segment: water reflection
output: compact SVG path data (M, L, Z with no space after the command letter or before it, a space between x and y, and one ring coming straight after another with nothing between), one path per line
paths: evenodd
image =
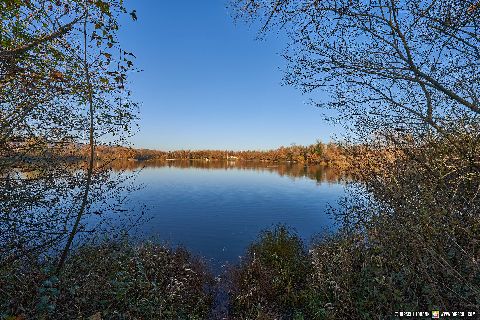
M194 160L183 160L165 161L159 160L139 161L117 160L111 163L111 166L114 171L128 170L132 171L144 168L179 168L190 169L195 168L213 170L236 170L263 171L275 173L281 176L286 176L294 178L298 178L305 177L316 181L319 183L325 182L330 183L341 183L349 178L338 169L315 165L308 166L296 163L275 163L256 161L216 161Z

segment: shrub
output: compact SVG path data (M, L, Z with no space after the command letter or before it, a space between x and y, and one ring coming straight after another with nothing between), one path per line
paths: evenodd
M477 131L469 132L454 130L447 138L428 137L421 141L411 142L392 159L371 155L352 162L357 165L356 180L362 182L364 197L357 195L344 204L337 215L344 224L342 232L335 236L318 242L313 247L312 251L315 271L314 286L332 305L329 315L337 319L349 318L368 319L392 316L395 311L406 310L416 311L449 310L480 311L480 215L480 152L480 142Z
M53 264L46 260L42 263L4 266L0 270L0 308L3 312L2 317L19 316L29 319L86 319L90 317L97 319L205 319L209 314L213 300L211 288L212 278L202 263L183 249L174 250L149 243L139 246L133 246L127 243L106 243L96 246L85 246L73 253L59 276L53 276L49 269Z
M311 289L310 281L313 270L311 260L300 238L284 226L279 226L271 230L262 232L258 240L248 248L246 256L238 267L233 268L230 272L230 291L231 313L234 319L321 319L324 310L317 294Z

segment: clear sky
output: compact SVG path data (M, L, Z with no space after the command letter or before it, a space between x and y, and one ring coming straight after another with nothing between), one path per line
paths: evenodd
M131 75L130 80L135 99L141 103L140 116L140 131L132 140L134 147L166 150L179 149L268 149L291 144L310 144L318 140L329 141L335 129L325 122L321 111L308 104L308 98L295 89L281 84L285 62L280 55L285 47L286 41L281 35L271 34L263 41L256 40L257 30L242 22L235 23L228 10L226 0L214 0L152 1L143 0L126 2L132 9L136 9L138 18L137 22L123 21L120 39L124 48L136 54L136 64L143 72Z

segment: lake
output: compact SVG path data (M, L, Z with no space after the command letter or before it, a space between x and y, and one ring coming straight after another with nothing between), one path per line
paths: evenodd
M172 245L183 245L194 253L202 256L211 262L215 269L225 264L236 263L249 244L256 239L260 231L278 224L285 224L295 229L301 237L307 241L313 236L334 227L331 216L325 213L329 205L335 206L340 197L344 196L344 178L328 168L293 164L272 165L263 163L209 161L172 161L168 162L125 162L113 168L132 170L142 168L134 183L143 187L129 195L129 205L140 204L145 205L144 222L131 231L131 235L141 240L150 239L164 241Z

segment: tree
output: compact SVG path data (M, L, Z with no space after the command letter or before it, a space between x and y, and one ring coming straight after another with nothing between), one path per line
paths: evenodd
M374 318L391 316L397 310L465 309L478 311L480 291L479 272L480 184L480 102L478 97L480 60L480 2L476 0L459 1L441 0L327 0L323 1L261 0L232 0L232 6L237 17L260 21L260 34L265 35L273 29L285 29L290 41L285 53L288 64L285 73L285 82L307 92L326 91L329 99L314 102L320 107L331 108L339 112L338 120L351 130L351 173L355 180L347 198L335 215L342 227L337 238L323 242L313 250L316 260L319 292L333 308L328 312L332 318Z
M354 0L303 1L235 0L233 4L238 17L253 17L262 20L261 34L278 27L286 29L291 40L285 55L289 64L285 74L285 81L307 92L321 89L330 93L330 101L316 102L323 107L334 108L370 134L380 129L413 130L419 134L431 129L443 132L449 126L460 120L470 123L477 122L480 112L478 92L479 86L478 75L480 66L479 5L477 0L457 2L449 1L378 0L372 1Z
M136 116L136 105L130 98L130 93L126 87L127 73L133 68L132 55L119 46L116 35L119 28L118 16L127 12L122 1L103 1L74 0L52 1L6 1L0 1L1 32L0 37L0 175L1 179L0 226L0 262L49 251L66 242L59 264L60 268L77 232L87 230L82 224L82 217L94 211L93 200L113 194L107 190L115 185L105 167L95 167L95 146L98 142L121 141L129 135ZM88 160L80 166L65 157L62 151L68 147L80 148L83 144L89 146Z

